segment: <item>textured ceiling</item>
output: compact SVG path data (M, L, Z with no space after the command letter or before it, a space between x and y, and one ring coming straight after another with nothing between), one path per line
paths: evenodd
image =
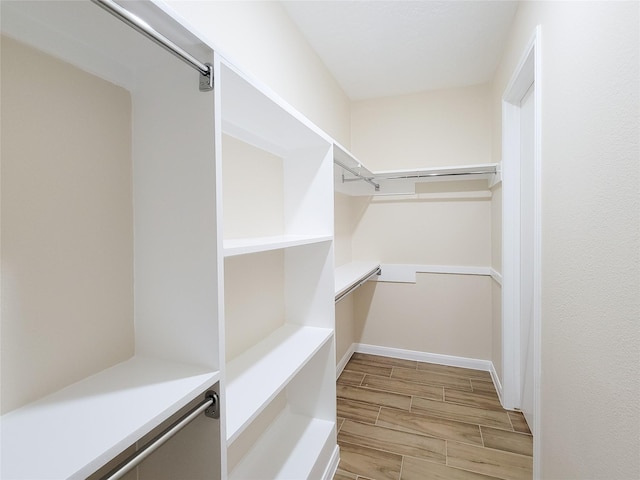
M284 8L350 98L354 100L411 93L429 90L478 84L491 80L502 53L504 43L517 8L517 1L404 1L370 1L282 1Z

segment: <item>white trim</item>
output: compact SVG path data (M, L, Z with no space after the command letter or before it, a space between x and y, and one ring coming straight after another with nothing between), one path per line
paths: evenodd
M501 382L498 374L493 363L491 363L491 367L490 372L493 382L501 404L502 405L504 406L503 399L503 391Z
M502 286L502 275L494 269L492 268L490 268L490 275L493 280L501 286Z
M379 346L357 343L354 350L355 352L382 356L410 360L471 369L490 372L494 369L491 360L485 360L431 353L426 352Z
M339 447L340 446L336 445L332 454L330 460L324 473L322 479L325 480L332 480L337 470L339 463L340 458L339 451Z
M519 103L533 83L534 89L534 254L533 263L534 274L533 291L533 320L534 350L533 354L534 382L534 419L532 429L534 434L533 457L533 479L539 479L541 475L541 450L540 446L541 430L540 384L541 378L541 230L542 192L541 183L542 174L541 141L541 28L538 24L506 89L502 99L503 127L502 135L503 141L503 250L502 327L502 358L504 388L503 392L505 408L513 409L520 406L520 294L520 172Z
M480 266L458 266L436 265L404 264L380 264L382 274L370 279L373 281L407 283L416 283L417 275L419 273L470 275L491 276L490 267Z
M336 366L336 380L340 376L344 369L346 365L354 353L356 344L352 343Z

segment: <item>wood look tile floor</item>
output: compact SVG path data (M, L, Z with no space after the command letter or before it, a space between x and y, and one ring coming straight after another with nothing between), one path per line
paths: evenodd
M489 373L475 370L355 353L351 358L337 382L338 441L341 459L334 480L478 480L482 479L527 480L532 479L532 454L533 440L522 413L506 411L502 408Z

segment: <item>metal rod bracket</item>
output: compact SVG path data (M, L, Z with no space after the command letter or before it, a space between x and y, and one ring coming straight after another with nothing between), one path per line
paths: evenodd
M216 391L211 390L206 392L205 399L212 401L211 405L204 412L207 417L215 419L220 419L219 397Z
M207 92L213 90L214 86L214 82L213 67L210 63L206 63L207 70L206 74L201 72L199 76L199 91L203 92Z

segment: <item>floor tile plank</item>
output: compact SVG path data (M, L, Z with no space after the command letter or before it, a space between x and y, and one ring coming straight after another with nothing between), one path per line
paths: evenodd
M358 421L365 423L375 424L377 418L380 410L380 406L353 401L341 398L337 398L337 416L341 418Z
M485 447L529 456L533 456L533 437L523 433L513 432L489 427L481 426L481 430L483 441Z
M530 436L531 432L522 412L509 411L508 414L513 426L514 430L517 432L529 434Z
M337 385L348 385L359 386L362 382L365 376L365 373L352 371L348 370L343 370L337 381Z
M421 434L443 439L447 439L482 446L482 439L479 426L477 425L468 424L433 416L424 415L393 409L382 407L376 424L388 428Z
M472 378L470 379L474 394L475 393L486 393L497 396L496 388L492 380L486 381Z
M395 393L410 395L417 395L426 398L443 401L443 387L439 386L420 384L399 379L394 378L382 377L371 375L365 375L361 386L377 390L389 391Z
M339 398L368 403L375 405L384 406L405 410L409 410L411 403L411 396L368 389L367 388L341 385L336 385L337 397Z
M417 370L428 371L435 373L478 379L489 381L492 381L491 374L487 371L458 367L422 362L417 362Z
M435 463L410 457L404 457L402 467L401 480L496 480L496 477L488 476Z
M393 367L389 366L383 366L359 361L351 359L346 365L344 371L349 371L362 373L390 377Z
M444 401L446 402L465 405L494 410L503 411L503 408L497 395L497 394L492 395L488 393L467 392L455 389L444 388ZM424 398L428 398L426 397L422 396Z
M365 476L375 480L399 480L402 456L395 454L383 451L346 443L340 444L340 458L339 469L346 472L356 473L360 476Z
M355 352L351 358L351 360L357 361L363 363L369 363L374 365L390 367L394 366L412 369L416 369L418 362L413 360L397 359L397 358L361 353Z
M359 475L350 472L346 472L342 470L338 469L335 474L333 478L333 480L357 480L358 476Z
M512 426L506 411L495 411L474 407L444 402L439 402L419 397L413 397L411 408L412 412L424 413L449 419L468 423L488 426L505 429L512 431Z
M450 466L464 469L478 473L489 475L512 480L531 480L533 463L532 457L485 448L449 441L447 443L447 464Z
M338 437L338 444L347 443L382 450L401 455L408 455L444 464L446 460L446 449L445 440L418 434L401 431L346 420Z
M398 367L394 367L390 377L423 384L437 385L461 389L468 391L472 391L471 383L469 378L460 377L426 371L414 370Z

